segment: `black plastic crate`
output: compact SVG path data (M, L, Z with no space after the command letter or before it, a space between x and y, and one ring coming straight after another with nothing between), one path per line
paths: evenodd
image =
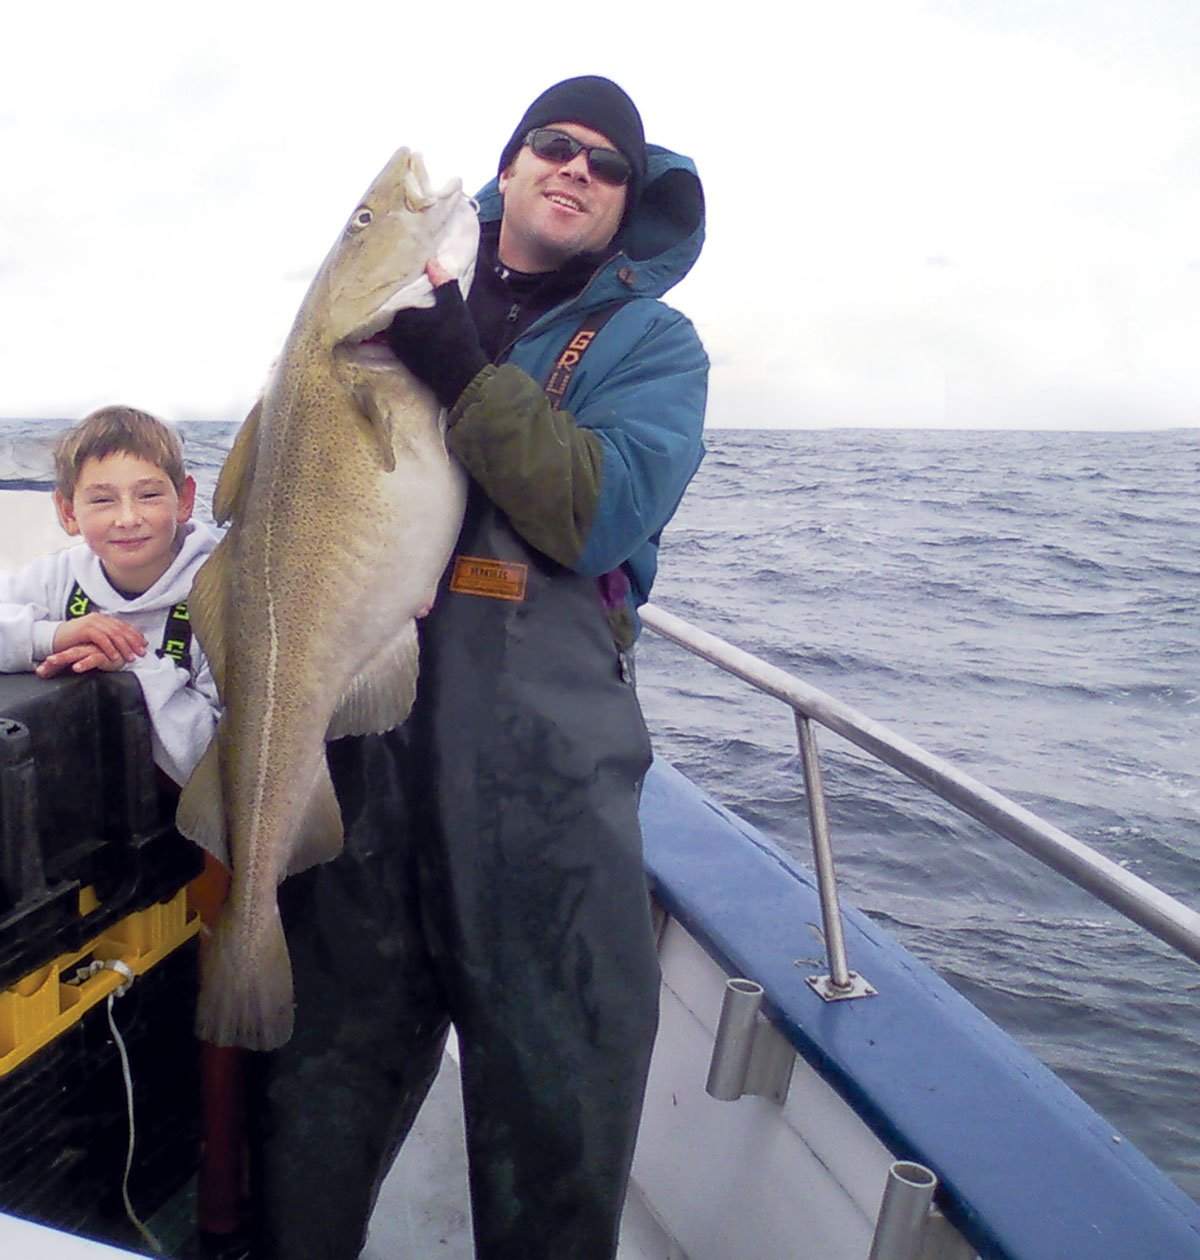
M198 980L198 940L194 938L135 983L127 994L115 1000L113 1014L130 1059L137 1138L129 1188L130 1196L140 1214L152 1214L196 1172L200 1132L200 1080L199 1047L193 1032ZM104 1185L98 1203L102 1215L121 1214L120 1179L112 1171L123 1169L128 1141L126 1089L119 1058L103 1006L97 1008L79 1021L78 1076L66 1103L67 1113L86 1118L89 1125L88 1152L91 1179Z
M121 1190L128 1143L127 1093L119 1052L109 1025L106 998L44 1048L0 1080L0 1210L63 1229L112 1242L129 1242ZM195 1175L200 1145L200 1093L199 1044L192 1033L198 984L198 939L193 936L135 981L127 993L113 1000L113 1018L125 1044L133 1084L136 1142L128 1194L142 1219L154 1214Z
M6 988L74 946L79 936L79 912L80 886L77 881L57 883L23 900L0 915L0 989ZM0 843L7 843L7 837L0 835Z
M30 1060L0 1080L0 1189L27 1165L43 1134L51 1132L62 1123L66 1102L71 1090L71 1038L59 1038Z
M23 902L44 892L46 881L40 843L29 842L37 833L36 804L36 768L29 728L13 718L0 716L0 834L6 841L0 848L0 913L10 911Z
M36 828L37 857L47 882L77 878L83 883L95 882L94 857L104 846L104 801L115 785L104 780L109 768L101 719L99 679L77 678L43 680L29 674L0 676L0 715L24 727L32 773L32 809L27 805L20 811Z
M57 1229L72 1233L93 1233L88 1227L92 1221L98 1188L88 1182L86 1151L80 1146L57 1146L52 1160L39 1170L39 1177L31 1180L4 1205L7 1214L50 1225Z
M131 912L168 898L203 869L203 855L174 828L175 793L152 764L149 722L136 678L121 672L46 680L28 674L0 675L0 871L0 989L63 953L84 947L90 939ZM80 890L90 889L87 906L80 905Z
M65 1043L58 1038L35 1056L0 1078L0 1152L4 1149L13 1125L21 1115L28 1113L35 1104L52 1105L52 1101L60 1092L65 1093L69 1087L69 1053Z

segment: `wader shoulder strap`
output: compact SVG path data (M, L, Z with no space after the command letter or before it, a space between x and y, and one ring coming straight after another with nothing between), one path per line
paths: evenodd
M65 619L69 620L81 618L91 612L94 606L93 602L77 581L73 586L68 599Z
M162 645L158 652L158 656L171 658L184 669L190 671L191 666L190 647L192 633L187 602L183 600L170 608L164 629Z
M187 602L183 601L170 608L164 628L162 645L156 652L161 657L169 657L182 667L190 671L190 654L191 628ZM67 602L66 620L77 619L87 615L94 609L94 602L76 581Z
M577 365L602 327L625 302L616 302L588 313L552 367L543 387L553 410L559 409L564 398Z

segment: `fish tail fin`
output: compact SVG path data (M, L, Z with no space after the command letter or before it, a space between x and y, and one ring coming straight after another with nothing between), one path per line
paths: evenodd
M258 965L251 967L229 919L223 915L203 952L201 988L197 1007L196 1032L200 1040L219 1046L237 1046L260 1051L277 1049L291 1038L294 1017L292 970L281 919L276 907L253 953L258 956Z

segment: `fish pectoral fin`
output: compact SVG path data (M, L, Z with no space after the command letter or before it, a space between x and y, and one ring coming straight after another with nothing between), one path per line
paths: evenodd
M327 729L326 738L331 740L345 736L384 732L400 726L407 718L415 698L419 659L416 622L410 620L397 638L390 642L352 682L343 695Z
M207 659L221 699L225 701L226 653L225 629L228 622L227 613L229 599L231 562L229 536L225 536L217 545L196 574L189 599L189 612L190 620Z
M223 464L213 496L213 515L218 524L224 524L242 513L250 484L253 478L258 445L259 426L264 399L259 398L248 413Z
M337 857L343 849L344 833L341 811L327 767L322 759L321 772L316 782L304 816L296 833L284 874L288 877Z
M378 446L384 471L393 472L396 467L396 457L394 447L394 427L391 412L380 400L380 393L375 387L369 374L363 375L354 372L349 383L356 404L367 421Z
M183 789L176 814L176 826L183 835L210 853L227 867L230 865L220 778L217 739L213 738Z

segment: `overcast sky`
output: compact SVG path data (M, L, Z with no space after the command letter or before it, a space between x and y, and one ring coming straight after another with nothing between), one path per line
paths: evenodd
M855 0L704 6L606 0L593 6L363 0L308 6L217 0L198 5L66 0L6 7L0 56L0 416L73 418L100 404L124 400L177 420L244 416L289 327L309 279L372 177L401 143L422 151L436 183L458 175L472 192L494 173L498 152L532 97L568 74L607 73L639 102L649 139L693 156L706 186L709 240L694 273L668 298L694 318L713 360L709 421L714 426L935 426L1132 428L1200 425L1200 12L1197 0Z

